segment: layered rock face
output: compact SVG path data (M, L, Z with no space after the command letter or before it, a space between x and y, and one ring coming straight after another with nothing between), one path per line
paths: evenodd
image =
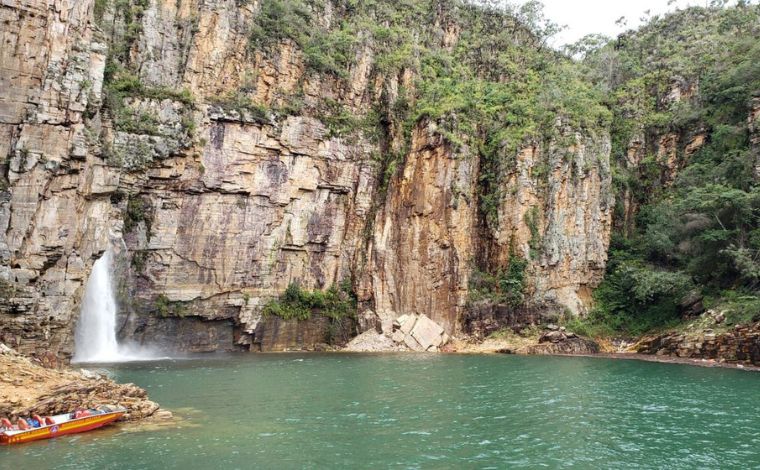
M412 139L412 148L398 177L391 182L387 201L377 219L371 245L372 263L369 272L376 312L382 323L382 330L390 333L392 321L402 313L425 313L452 332L466 302L468 279L477 238L473 236L477 226L475 198L477 168L475 159L466 155L456 156L443 139L429 128L415 130Z
M208 130L209 140L200 158L205 172L196 179L168 181L140 196L151 218L150 232L143 224L134 233L126 234L127 246L144 256L144 264L132 288L141 310L150 312L158 292L188 313L210 320L231 319L239 326L240 335L252 335L258 320L258 309L264 301L283 291L290 282L297 280L308 286L326 288L346 277L360 232L357 219L368 211L369 201L364 192L371 190L373 180L367 166L354 160L351 152L362 151L325 138L325 128L315 119L290 117L279 127L212 121Z
M584 134L558 125L566 143L562 144L556 141L526 148L518 153L516 170L510 175L506 186L511 191L505 195L499 211L499 228L497 237L498 257L507 258L512 247L515 254L530 260L529 271L531 275L531 297L539 301L565 307L575 314L584 313L591 302L591 291L603 278L611 229L613 200L609 162L610 148L609 134Z
M346 79L308 71L302 52L292 40L280 40L268 54L249 48L249 24L259 12L256 2L146 0L128 15L107 2L105 10L90 0L6 0L0 9L5 25L0 76L0 146L6 177L0 208L1 291L0 339L25 353L70 356L83 287L93 262L110 245L126 248L118 266L121 336L190 351L291 348L296 340L274 337L260 323L261 307L295 281L307 288L323 289L349 279L359 298L361 330L376 326L390 333L393 320L404 314L425 314L451 334L459 331L478 254L488 243L493 266L505 265L512 255L528 259L528 301L582 313L603 273L611 222L609 136L557 123L559 140L528 145L518 152L516 166L505 179L495 228L486 230L477 204L480 161L475 150L450 144L433 123L421 121L412 130L410 144L387 187L380 188L384 170L377 156L400 146L359 133L342 133L319 111L326 101L362 117L383 97L396 97L414 85L409 72L386 76L374 71L373 49L360 47L350 61ZM114 81L110 67L121 64L133 71L141 85ZM445 48L457 42L457 29L448 24L435 24ZM329 5L320 22L332 22ZM119 102L101 108L104 99ZM390 141L399 140L391 128Z
M239 330L252 335L258 319L257 310L263 301L281 292L292 279L322 289L345 276L362 227L357 222L368 210L375 180L364 143L328 138L325 126L314 118L294 116L268 124L248 120L245 113L200 104L195 111L175 99L128 99L126 106L158 120L156 135L116 129L109 115L98 115L85 126L83 115L89 103L97 108L100 101L107 48L93 23L93 2L64 2L48 7L47 2L5 3L2 12L18 29L7 33L18 45L4 48L3 99L12 106L4 106L3 130L9 188L3 203L3 277L8 281L3 312L3 339L26 352L71 354L73 325L91 264L110 243L126 245L131 266L122 269L122 310L148 314L149 318L125 320L125 334L145 341L174 338L182 350L235 349ZM237 8L224 2L204 5L199 16L189 3L152 2L142 17L141 49L151 58L141 69L145 82L166 87L186 86L196 97L236 88L243 74L247 30L242 27L251 8ZM299 65L284 61L261 66L275 83L298 71ZM173 27L174 21L198 23L194 40ZM197 140L180 131L182 118L198 122ZM225 85L214 74L231 67L238 78ZM158 296L170 305L165 315L155 315ZM138 215L124 225L124 211L137 206ZM104 23L117 32L120 23L106 13ZM263 74L260 92L272 84ZM197 326L197 319L208 320L207 328ZM189 318L177 318L180 306ZM87 140L101 132L101 141Z
M399 176L391 182L388 198L376 223L371 248L374 263L370 269L376 310L385 331L399 312L423 312L452 332L457 330L467 306L469 282L477 257L485 245L491 245L489 264L504 266L512 255L529 260L531 303L546 303L578 313L583 313L591 302L590 293L603 277L611 228L612 195L609 162L609 135L585 135L571 131L572 144L564 148L554 143L531 146L518 152L516 167L506 178L504 194L498 211L498 230L484 232L482 218L478 212L478 160L466 147L455 152L431 127L414 131L412 149Z
M353 319L334 320L322 315L315 315L307 320L300 321L295 319L285 320L275 316L266 316L257 323L257 328L254 332L254 341L251 347L253 351L277 352L286 351L320 351L331 350L345 345L354 336L355 326Z
M723 362L741 362L760 366L760 323L755 323L748 325L737 325L733 330L718 334L710 332L700 334L670 333L643 340L637 346L637 352L647 354L675 356L685 358L698 358L711 359Z
M3 47L0 51L0 149L4 170L0 203L0 277L3 284L0 314L0 338L22 351L43 355L47 353L71 353L72 324L92 262L109 244L109 220L120 215L102 189L108 180L103 162L89 151L87 130L83 116L92 97L100 94L107 49L91 25L91 2L57 1L5 1L0 8Z

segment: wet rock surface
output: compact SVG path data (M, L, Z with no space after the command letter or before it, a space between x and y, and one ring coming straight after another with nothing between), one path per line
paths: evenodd
M162 350L170 353L178 351L194 353L199 353L219 351L235 351L234 326L231 320L207 320L197 317L180 318L174 317L159 318L150 316L139 318L136 322L135 328L130 335L132 341L156 350Z
M480 301L472 304L467 310L463 318L462 332L475 339L481 340L486 338L493 333L507 328L516 333L530 326L545 324L555 321L557 316L554 309L548 307L528 306L514 307L506 305L501 305L486 301Z
M10 417L27 416L31 414L50 415L67 413L79 408L89 408L101 405L118 405L127 408L126 420L138 420L153 416L159 409L159 405L148 399L146 391L133 384L119 384L108 378L95 372L45 368L37 362L20 355L0 343L0 416Z
M254 333L252 350L262 352L307 351L321 351L334 349L345 345L353 337L356 326L354 320L347 318L337 320L321 315L314 315L306 320L298 320L294 319L286 320L276 316L265 316L258 324Z

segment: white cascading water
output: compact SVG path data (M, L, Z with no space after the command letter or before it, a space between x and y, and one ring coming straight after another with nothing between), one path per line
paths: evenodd
M119 345L116 336L116 324L117 306L114 293L112 279L113 256L111 248L94 263L92 271L87 283L80 316L75 333L75 351L73 362L95 363L104 362L108 363L129 361L154 359L155 357L147 351L138 351L131 347Z

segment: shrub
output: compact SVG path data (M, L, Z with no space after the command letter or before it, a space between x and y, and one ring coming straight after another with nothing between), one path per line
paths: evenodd
M128 200L126 210L124 216L124 233L130 233L142 222L145 224L148 237L150 237L153 219L152 208L149 203L145 201L139 196L131 196Z
M139 273L143 273L147 264L148 252L147 250L137 250L132 253L131 260L131 265L135 272Z
M170 301L166 295L160 294L156 299L154 307L157 314L162 317L167 317L171 316L184 317L188 312L187 306L184 302L174 301Z
M688 275L677 271L665 271L637 261L623 261L607 274L606 278L596 291L594 297L597 304L590 314L587 320L591 325L597 325L602 329L607 331L637 335L656 328L660 328L677 323L680 319L678 304L685 295L694 289L694 284Z
M596 292L597 306L585 323L593 327L604 327L610 331L635 333L679 322L677 305L685 288L694 289L706 295L705 302L739 312L737 319L749 320L748 310L755 308L760 286L760 245L753 234L760 229L760 192L752 163L752 148L747 127L749 108L760 87L760 43L754 39L760 32L760 6L738 1L735 7L724 8L725 2L712 2L708 8L692 7L650 20L647 24L585 54L590 77L605 91L613 115L611 128L614 183L622 201L639 211L633 222L620 206L615 219L627 221L611 246L606 278ZM656 152L662 136L675 135L675 166ZM626 157L632 139L643 139L641 161L632 166ZM687 154L686 147L697 132L705 138L699 150ZM668 97L676 85L685 93L675 100Z
M16 295L16 288L14 284L4 279L0 279L0 300L7 301Z
M181 103L186 106L186 111L183 115L181 124L190 139L194 130L194 124L188 110L194 107L194 100L192 94L186 89L176 90L165 87L149 87L144 85L135 74L125 68L111 58L108 62L104 76L104 96L103 107L109 110L115 130L134 134L155 135L162 135L161 124L157 116L149 112L135 110L125 105L124 100L130 97L161 101L167 99Z
M312 35L312 36L304 48L307 65L310 69L321 73L331 74L341 78L348 78L348 66L353 58L351 54L354 48L356 41L355 31L348 29L342 29L325 33L318 32Z
M538 256L542 241L539 227L540 219L540 207L534 206L525 213L524 220L529 229L531 236L529 243L531 259Z
M498 304L506 304L513 307L524 305L525 273L528 263L527 261L513 254L510 259L506 270L499 270L496 274L492 274L476 270L472 273L469 283L469 301L475 301L485 299Z
M357 301L349 281L344 281L338 286L332 286L326 291L318 290L308 290L302 289L299 283L295 282L290 283L284 292L277 299L273 299L266 303L262 311L262 315L272 315L280 317L286 320L292 319L303 320L309 319L313 313L320 313L334 320L354 317L356 313Z
M261 8L256 17L249 33L249 43L252 48L266 48L285 39L289 39L293 41L302 49L306 43L311 27L311 11L302 0L268 0L261 3Z
M217 105L227 112L235 111L243 118L247 117L260 124L268 124L270 121L269 116L270 110L265 106L254 103L249 97L242 93L228 93L230 94L210 99L211 103Z

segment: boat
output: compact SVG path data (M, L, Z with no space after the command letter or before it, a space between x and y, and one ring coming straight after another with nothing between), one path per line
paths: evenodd
M6 445L23 443L93 430L114 422L123 416L127 410L122 407L101 406L94 409L81 409L70 413L44 418L36 416L34 420L39 426L22 429L17 425L11 427L9 420L2 420L7 424L3 427L0 423L0 444Z

